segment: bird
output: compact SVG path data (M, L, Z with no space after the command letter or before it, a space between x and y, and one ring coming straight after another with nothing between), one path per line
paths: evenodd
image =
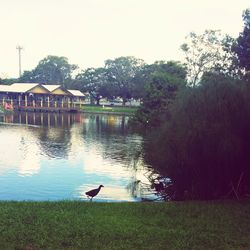
M86 194L89 199L90 197L90 201L92 201L93 197L94 197L98 194L102 187L105 187L102 185L101 184L98 188L88 191L84 194Z
M164 184L161 182L157 183L154 183L154 187L157 192L162 192L160 191L164 190Z

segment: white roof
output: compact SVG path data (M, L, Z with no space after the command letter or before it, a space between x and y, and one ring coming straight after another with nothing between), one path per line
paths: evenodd
M39 85L39 83L13 83L13 84L9 86L8 91L9 92L15 92L22 93L27 92L35 87Z
M8 92L10 87L10 85L0 85L0 92Z
M58 88L62 86L58 85L54 85L42 84L43 88L44 87L51 92L52 92Z
M46 89L50 92L52 92L58 88L62 86L58 85L47 85L36 83L14 83L11 85L0 85L0 92L11 92L24 93L29 91L35 87L38 86L44 87ZM72 95L75 96L79 97L83 97L85 96L81 91L77 90L65 90L68 92Z
M85 96L81 91L77 90L66 90L69 92L73 95L76 96L80 97L84 97Z

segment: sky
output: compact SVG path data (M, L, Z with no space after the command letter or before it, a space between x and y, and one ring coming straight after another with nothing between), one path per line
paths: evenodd
M183 60L183 54L180 49L181 44L185 42L185 37L191 32L202 33L207 29L218 29L236 38L243 29L242 13L246 8L250 8L249 0L164 0L0 0L0 78L18 77L19 73L17 44L22 46L22 70L33 70L40 61L48 55L63 56L68 58L69 63L78 65L80 70L92 67L102 67L106 59L112 59L122 56L132 56L142 59L149 64L159 60Z

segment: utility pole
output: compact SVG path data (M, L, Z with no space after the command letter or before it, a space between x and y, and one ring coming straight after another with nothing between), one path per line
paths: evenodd
M19 79L21 76L21 50L24 48L19 45L15 48L18 50L19 58Z

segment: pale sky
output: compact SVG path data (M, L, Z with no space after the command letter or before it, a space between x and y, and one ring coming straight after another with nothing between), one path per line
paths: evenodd
M18 52L15 46L20 45L24 48L22 52L22 70L31 70L35 68L39 61L48 55L64 56L69 59L69 63L76 64L82 69L90 67L103 67L105 60L123 56L134 56L143 60L147 63L152 63L158 60L182 60L182 53L179 46L185 41L185 36L192 31L199 33L203 33L205 29L218 29L236 38L243 27L242 16L243 9L250 8L249 0L126 0L0 0L0 78L18 77Z

